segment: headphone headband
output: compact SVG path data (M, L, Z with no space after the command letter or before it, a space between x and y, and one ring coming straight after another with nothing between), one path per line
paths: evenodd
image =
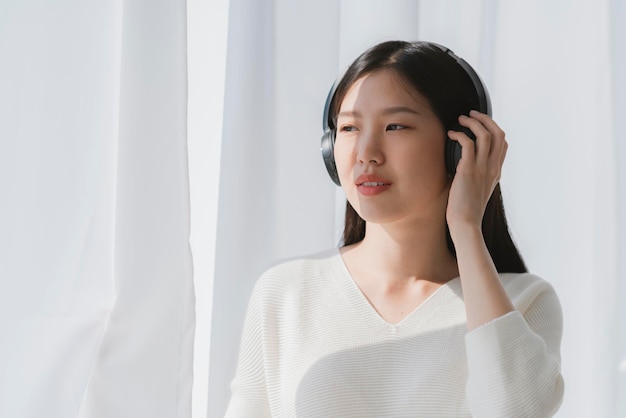
M486 86L480 77L472 67L463 59L457 56L453 51L446 47L437 43L429 42L430 45L437 47L454 59L470 78L478 95L479 103L479 111L492 117L492 110L490 97Z

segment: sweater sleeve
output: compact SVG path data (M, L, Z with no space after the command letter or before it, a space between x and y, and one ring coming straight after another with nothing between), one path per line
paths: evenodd
M263 350L263 331L261 291L258 283L253 292L249 303L243 330L238 362L236 373L231 385L232 395L225 417L267 417L271 416L269 408Z
M550 285L543 281L537 294L523 314L518 310L506 314L466 334L466 345L468 370L467 391L468 407L473 417L548 417L555 414L562 401L564 387L560 369L560 346L562 331L562 316L560 304L556 294Z

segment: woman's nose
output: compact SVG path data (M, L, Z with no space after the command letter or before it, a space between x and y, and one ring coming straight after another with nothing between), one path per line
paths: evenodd
M357 159L360 164L374 164L381 165L384 161L384 155L381 148L380 139L378 135L372 132L365 132L359 137L358 144Z

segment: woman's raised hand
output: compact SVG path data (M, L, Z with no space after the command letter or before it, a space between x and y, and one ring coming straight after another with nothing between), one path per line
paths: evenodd
M470 129L476 137L476 141L471 140L465 133L457 131L447 131L450 139L458 141L462 148L462 157L457 166L456 173L451 186L448 201L446 216L452 237L454 238L455 232L459 232L468 227L480 229L484 212L488 201L501 176L501 171L508 145L505 139L505 133L488 115L472 110L469 117L464 115L459 117L459 124Z

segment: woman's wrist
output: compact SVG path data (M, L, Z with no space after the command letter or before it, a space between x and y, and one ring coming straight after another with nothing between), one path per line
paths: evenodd
M480 224L478 224L467 222L458 222L456 223L449 223L450 235L455 245L455 247L461 245L463 241L470 240L472 241L479 238L479 239L484 240L482 233L482 228Z

